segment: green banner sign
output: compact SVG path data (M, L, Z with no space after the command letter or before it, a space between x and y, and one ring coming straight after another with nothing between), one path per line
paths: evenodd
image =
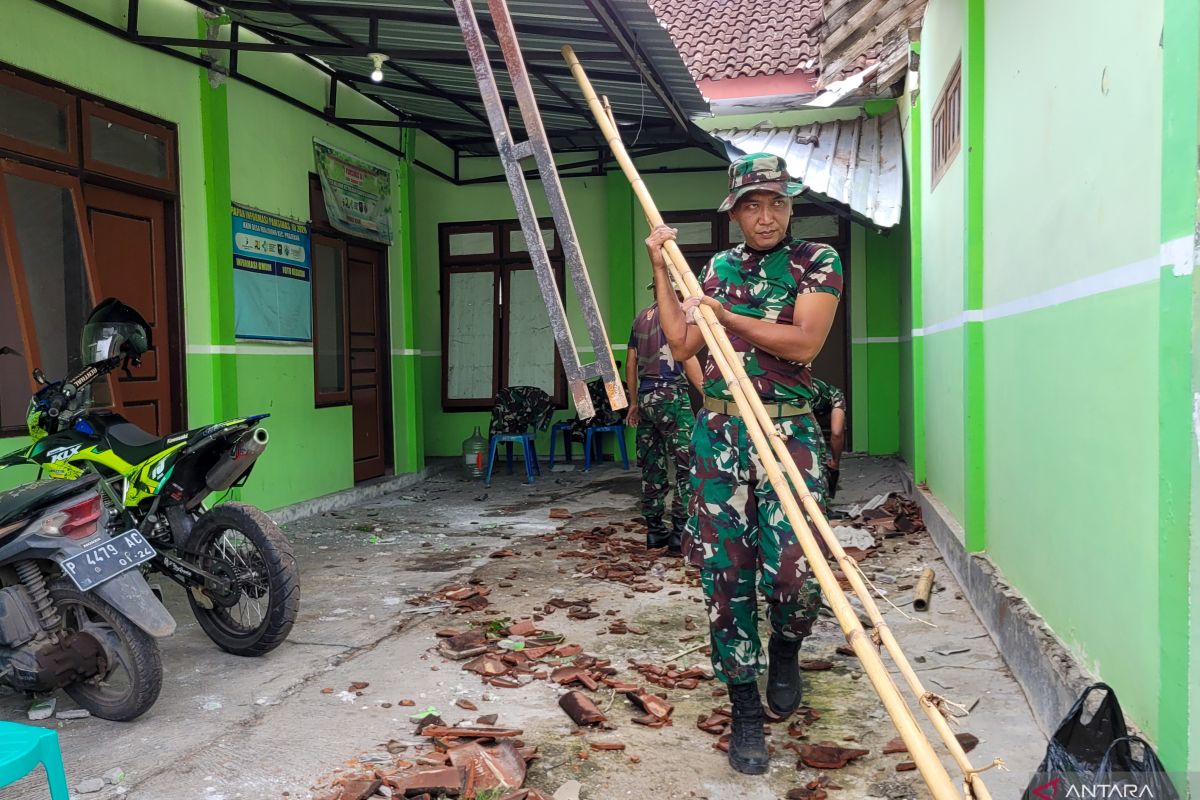
M387 244L392 243L392 172L314 138L313 143L317 171L320 177L327 214L332 225L339 230L355 236Z

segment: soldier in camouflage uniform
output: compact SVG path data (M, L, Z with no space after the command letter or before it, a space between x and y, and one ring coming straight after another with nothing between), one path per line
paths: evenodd
M710 355L705 365L705 409L698 417L693 437L692 510L683 553L699 570L709 609L714 668L729 686L734 716L728 759L737 771L761 775L769 767L762 727L764 715L756 680L765 663L758 633L756 586L766 598L771 631L767 699L771 712L782 718L793 712L802 698L797 653L819 610L820 593L772 484L768 480L728 387ZM792 198L803 190L803 184L790 178L782 158L762 153L739 158L729 169L730 192L721 207L742 230L746 242L712 257L700 277L705 297L679 303L672 293L661 247L676 231L665 226L655 229L646 241L654 269L661 324L676 358L689 358L702 347L702 335L692 324L697 303L711 307L742 358L747 375L779 429L810 491L823 503L820 455L823 441L810 407L814 394L810 369L830 330L843 285L840 258L829 246L792 239L790 232Z
M844 449L846 417L846 403L844 394L840 389L825 381L814 377L812 381L814 396L810 402L814 414L820 420L829 417L830 435L828 441L823 441L824 447L820 462L822 465L827 497L830 501L835 497L840 473L840 457Z
M687 389L689 379L698 389L702 380L699 364L694 356L681 363L674 358L659 323L657 302L637 312L628 344L626 378L629 400L627 423L636 427L637 456L642 472L641 510L647 526L647 548L667 547L671 553L679 553L687 517L690 453L690 445L695 417ZM670 530L664 525L665 499L671 488L669 471L673 462L675 471Z

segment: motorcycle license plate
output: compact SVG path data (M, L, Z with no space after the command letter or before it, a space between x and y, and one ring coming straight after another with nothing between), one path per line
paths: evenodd
M61 566L63 571L81 591L87 591L108 580L153 558L157 552L137 530L130 530L119 536L114 537L62 561Z

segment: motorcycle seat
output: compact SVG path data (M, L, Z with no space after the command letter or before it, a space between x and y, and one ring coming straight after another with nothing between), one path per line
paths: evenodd
M105 431L105 436L111 449L125 461L132 465L139 464L168 447L165 438L154 436L130 422L123 421L108 425Z

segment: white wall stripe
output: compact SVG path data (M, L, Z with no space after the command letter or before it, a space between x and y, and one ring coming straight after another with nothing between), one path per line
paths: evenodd
M1162 244L1160 254L1163 265L1171 264L1174 276L1183 276L1192 274L1195 265L1197 242L1195 236L1184 236Z
M852 344L867 344L890 343L898 343L903 340L901 336L884 336L882 337L857 337L852 339Z
M309 345L291 345L287 344L271 345L265 345L239 343L235 345L187 345L186 350L188 354L214 355L218 354L247 355L299 356L313 356L313 348Z
M1167 259L1168 252L1172 258L1183 258L1183 241L1191 246L1193 239L1187 237L1164 245L1159 255L1052 288L1039 293L983 309L962 312L935 324L912 330L912 337L927 336L961 327L966 322L991 321L1067 303L1073 301L1143 284L1157 280L1162 266L1173 262ZM1194 260L1189 260L1186 273L1175 274L1189 274L1194 265Z
M391 352L392 355L401 356L420 356L422 351L418 349L402 348L393 348Z

